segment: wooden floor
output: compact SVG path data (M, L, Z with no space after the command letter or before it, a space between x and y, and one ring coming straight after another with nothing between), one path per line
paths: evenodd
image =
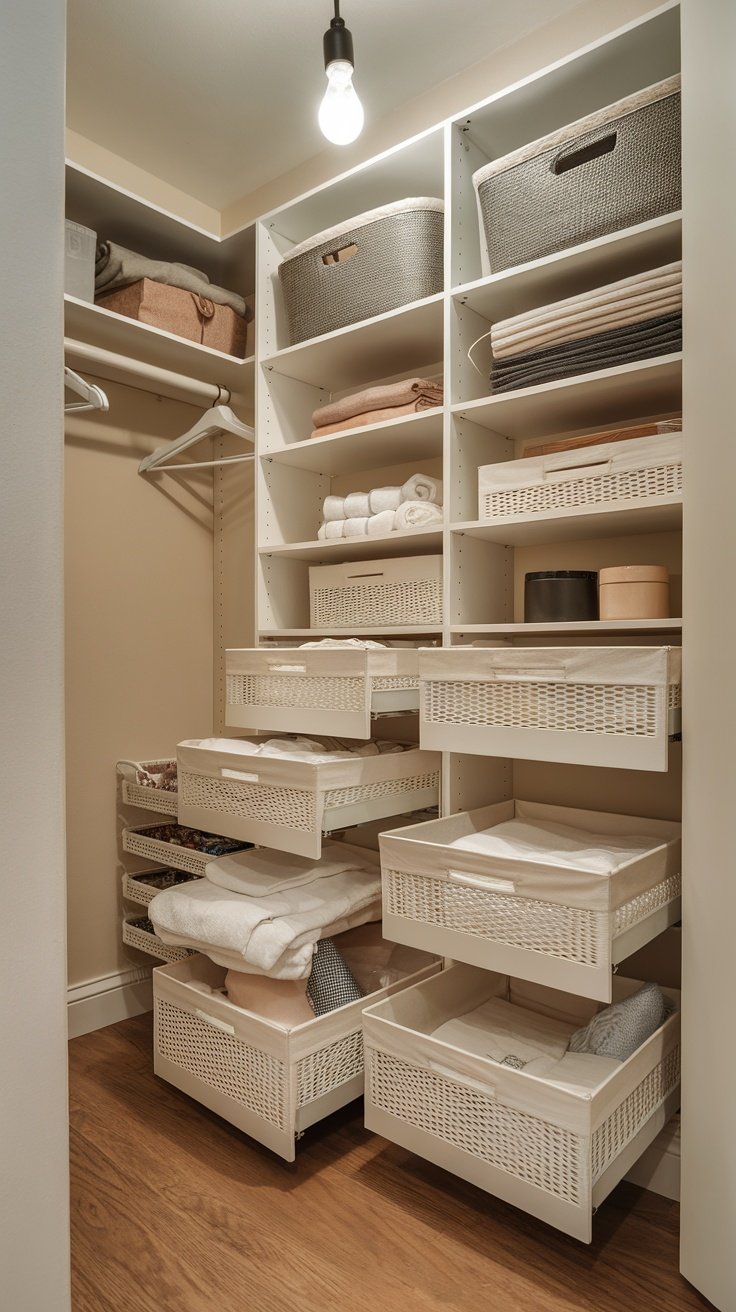
M152 1075L150 1014L74 1040L70 1043L73 1270L73 1312L400 1312L682 1312L709 1307L677 1273L677 1205L624 1183L597 1213L594 1245L582 1246L364 1130L359 1102L310 1130L299 1144L296 1164L287 1164Z

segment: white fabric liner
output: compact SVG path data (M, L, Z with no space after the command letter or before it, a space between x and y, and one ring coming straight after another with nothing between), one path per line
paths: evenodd
M681 82L680 74L676 74L609 105L555 131L542 138L527 144L484 166L473 174L473 182L476 189L484 182L495 175L504 172L549 150L563 146L613 121L634 113L657 101L679 93Z
M358 748L343 750L337 746L333 748L329 740L325 743L303 737L292 739L270 739L258 742L247 739L211 738L198 741L197 746L203 749L246 756L269 756L302 761L312 764L332 763L337 761L403 751L403 745L388 741L370 742Z
M504 649L479 645L470 647L419 651L419 673L421 681L474 680L483 681L499 678L506 682L547 682L579 684L634 686L664 686L681 681L682 649L678 647L541 647Z
M652 848L652 838L641 835L630 836L618 836L586 832L567 825L550 821L525 821L516 819L501 823L483 831L455 839L449 846L465 851L475 852L491 858L515 859L605 875L611 874L634 859L645 855Z
M428 210L444 214L444 203L440 198L424 197L408 197L386 205L375 208L320 232L296 245L283 257L282 264L294 259L326 243L339 238L359 228L403 212L422 210Z
M567 474L566 481L620 473L682 463L683 457L682 434L676 432L607 443L541 456L528 457L480 467L479 472L479 490L481 494L496 491L506 491L539 485L552 473ZM608 461L610 467L593 468L597 462Z

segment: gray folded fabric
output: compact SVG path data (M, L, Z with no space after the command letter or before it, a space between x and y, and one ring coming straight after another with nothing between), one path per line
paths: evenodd
M97 247L95 270L95 294L102 295L130 285L144 278L188 291L206 298L218 304L229 306L235 313L249 321L254 316L242 296L211 283L206 273L189 265L154 260L126 249L113 242L102 242Z
M682 315L677 313L612 330L572 342L493 362L491 377L491 390L495 394L607 368L680 350L682 345Z
M316 1016L320 1016L346 1005L363 997L363 992L332 939L326 937L316 944L311 973L307 985L307 997Z
M628 998L601 1011L585 1026L572 1035L568 1047L571 1052L588 1053L624 1062L662 1026L668 1017L674 1010L674 1006L655 983L648 983Z

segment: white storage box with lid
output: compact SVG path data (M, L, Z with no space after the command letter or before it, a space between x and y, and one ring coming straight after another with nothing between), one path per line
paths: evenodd
M371 738L371 715L419 709L418 650L338 648L259 649L231 649L226 651L226 724L231 727Z
M681 825L671 822L588 811L524 801L510 801L380 834L383 893L383 924L386 937L474 965L607 1002L612 998L612 968L681 918ZM570 868L552 851L547 861L486 855L451 845L512 819L532 824L560 824L598 836L642 836L650 841L651 849L624 862L611 874Z
M287 253L278 269L292 344L333 331L443 291L443 202L437 198L411 197L376 208L306 239Z
M202 747L194 739L178 745L180 818L184 824L224 831L232 837L305 856L320 857L323 833L439 804L440 755L411 747L404 751L318 763L267 755L248 755Z
M656 771L667 770L669 738L680 733L681 649L672 647L605 647L491 648L474 646L440 650L420 649L420 744L424 748L465 753Z
M673 1013L663 1026L596 1089L576 1092L437 1040L432 1034L440 1026L496 997L582 1027L597 1010L589 1000L462 964L366 1009L364 1023L366 1127L586 1243L592 1239L592 1214L658 1134L679 1105L679 1012ZM638 981L616 978L613 998L620 1000L640 988ZM679 993L665 988L664 993L679 1007Z
M176 792L145 784L139 783L137 777L138 767L150 774L157 773L157 767L162 768L171 764L171 757L142 762L137 767L135 762L121 761L117 762L117 768L122 778L122 799L125 804L167 815L177 816L178 796Z
M379 1000L440 970L440 962L431 964L386 989L288 1030L230 1003L225 997L196 988L199 982L217 990L224 984L225 970L198 954L177 965L154 970L154 1072L290 1162L295 1159L295 1140L306 1128L363 1094L362 1011L368 1002Z
M146 916L137 912L124 915L123 919L122 938L123 944L148 954L160 960L171 963L180 962L193 955L189 949L166 945L158 936Z
M426 625L439 626L443 623L442 604L442 556L419 556L406 557L309 567L310 609L310 625L314 630L335 628L360 630L367 627L389 629L397 627Z
M593 507L615 509L645 500L651 504L662 498L682 497L682 433L673 432L591 446L586 448L504 462L479 468L479 519L516 523L531 518L565 516Z
M533 260L679 209L681 202L680 116L680 77L676 74L491 162L472 175L486 237L491 273Z

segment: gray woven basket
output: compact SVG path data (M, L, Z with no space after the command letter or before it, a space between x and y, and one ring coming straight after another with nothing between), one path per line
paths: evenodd
M279 272L292 344L335 330L442 291L443 285L443 214L434 201L429 205L417 200L417 208L397 207L393 214L390 207L378 212L379 217L360 216L331 231L324 242L314 238L306 251L286 258L280 265ZM357 248L349 258L326 263L324 259L353 246Z
M593 131L584 129L589 120L581 120L578 133L561 147L558 143L516 163L511 155L508 169L499 160L490 176L482 176L491 170L482 169L474 176L486 235L491 273L547 255L678 209L681 204L680 125L680 95L677 91L631 111L621 112L623 101L610 108L618 114L604 122L599 111Z

